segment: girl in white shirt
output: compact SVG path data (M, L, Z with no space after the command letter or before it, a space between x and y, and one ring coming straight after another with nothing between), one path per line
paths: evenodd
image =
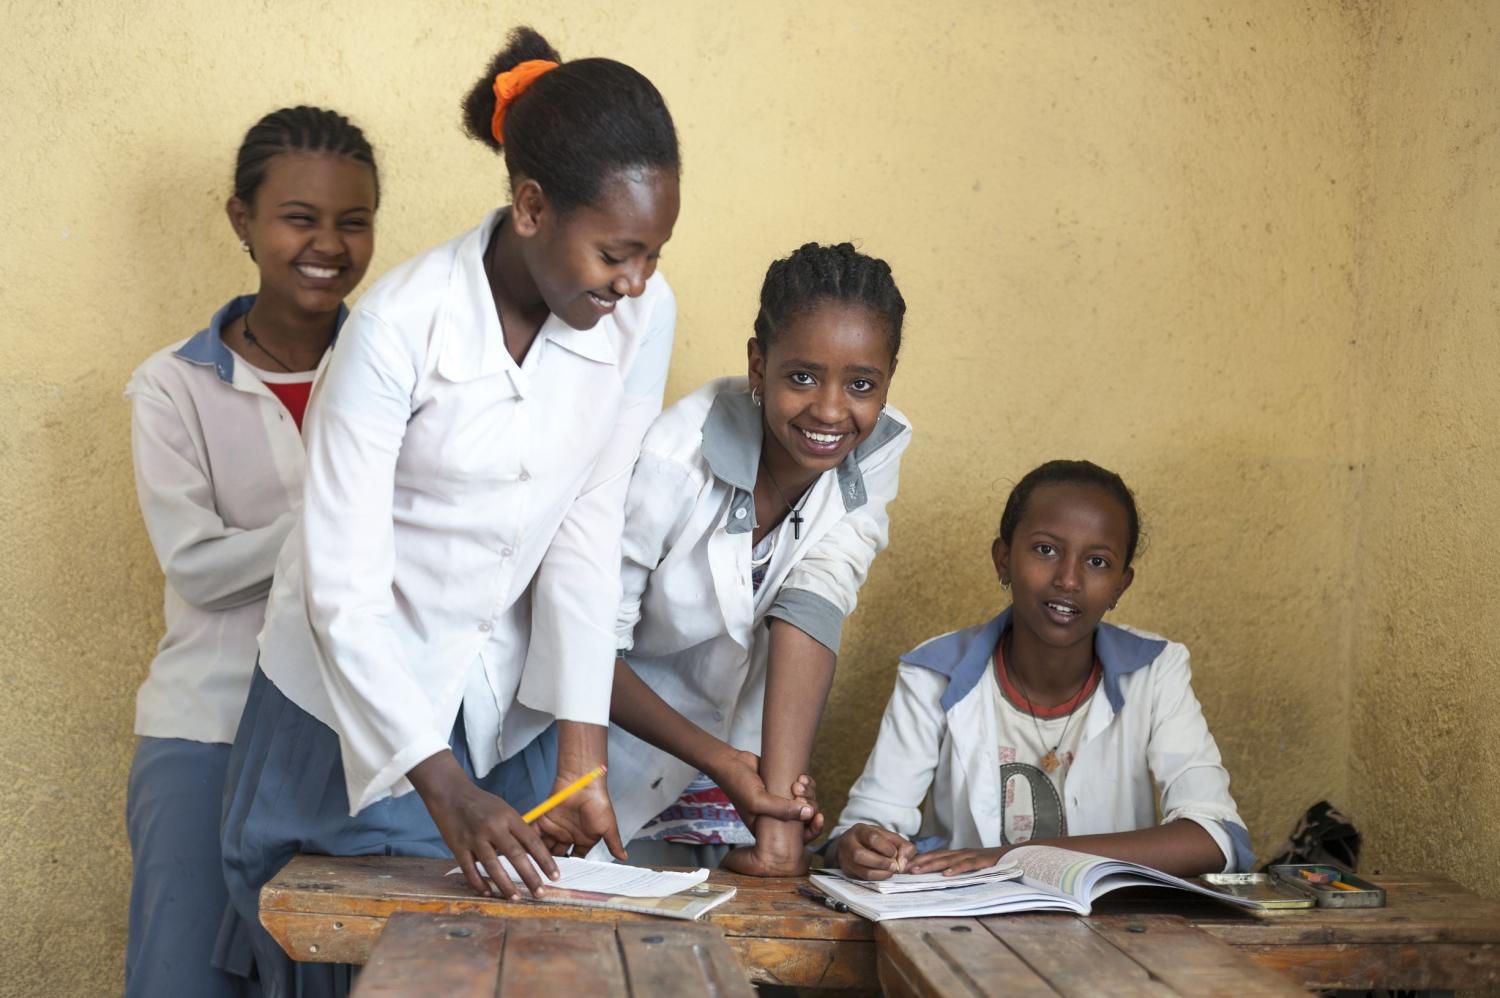
M1009 849L1025 843L1048 843L1143 864L1184 876L1246 868L1251 861L1248 836L1229 791L1229 778L1191 687L1186 647L1146 633L1101 622L1132 583L1140 525L1133 496L1118 476L1086 461L1052 461L1022 477L1007 501L992 555L1001 587L1011 591L1012 606L986 624L934 638L901 658L897 682L872 753L831 838L829 858L853 876L882 880L895 872L955 874L991 865Z
M631 860L656 863L723 862L739 873L794 876L807 869L804 840L820 829L805 774L813 737L831 683L842 626L874 557L888 543L887 505L896 495L900 459L912 436L903 415L885 404L898 353L905 306L886 263L842 246L807 245L769 267L748 352L748 377L713 380L664 413L647 436L629 493L610 745L611 775L622 830L634 839Z
M299 427L309 388L345 315L343 300L359 283L371 258L378 183L373 152L359 129L334 111L298 106L269 113L249 130L239 150L227 213L242 247L259 269L259 291L230 300L197 335L159 351L138 368L125 391L132 404L132 438L137 490L150 538L165 575L165 634L137 700L135 731L140 736L127 792L127 826L134 861L125 978L125 995L242 995L244 982L209 965L218 923L227 900L219 850L219 821L229 746L244 705L275 560L299 507L305 458Z
M674 298L655 266L678 213L678 147L671 118L657 89L635 70L606 58L566 62L534 31L520 29L467 96L464 119L471 134L506 155L512 201L470 231L393 269L360 298L308 413L308 475L301 520L281 552L249 698L232 753L223 833L225 871L239 923L267 997L338 987L329 967L295 967L258 924L258 891L295 852L455 856L476 892L519 894L497 860L505 854L534 894L555 868L548 845L604 841L623 856L603 780L529 827L519 815L553 788L604 761L624 496L643 433L660 408L675 320ZM232 946L220 958L247 971L244 947Z

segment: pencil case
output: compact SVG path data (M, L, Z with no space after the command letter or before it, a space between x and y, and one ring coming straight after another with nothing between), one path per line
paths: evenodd
M1386 902L1385 890L1355 875L1346 873L1334 867L1315 864L1286 864L1271 866L1270 873L1315 899L1318 908L1373 908L1384 907ZM1302 875L1304 871L1318 877L1329 877L1328 882L1315 882Z
M1271 911L1308 909L1316 906L1316 899L1307 893L1287 884L1280 878L1263 873L1211 873L1197 877L1198 881L1216 892L1253 901L1263 910Z

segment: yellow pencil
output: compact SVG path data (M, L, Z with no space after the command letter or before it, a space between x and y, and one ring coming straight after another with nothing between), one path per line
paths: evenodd
M529 824L575 793L606 773L608 767L600 765L572 782L531 809L523 815L523 821Z

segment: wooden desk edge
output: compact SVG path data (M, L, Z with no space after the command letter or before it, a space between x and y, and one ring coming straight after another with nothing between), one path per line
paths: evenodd
M1291 975L1309 987L1479 987L1500 985L1500 922L1486 918L1458 919L1439 927L1373 925L1351 919L1347 931L1331 931L1327 925L1301 927L1286 915L1251 919L1213 907L1188 916L1202 930L1238 948L1256 962ZM439 896L396 890L352 896L337 894L340 885L316 874L327 869L328 857L298 856L262 890L261 922L288 954L298 961L364 963L388 916L398 911L481 914L496 917L556 917L587 921L657 920L654 916L592 908L537 905L468 896L463 887ZM726 941L760 982L829 987L877 987L875 925L855 916L837 914L795 894L795 881L755 881L715 872L716 882L733 882L744 894L702 919L725 933ZM1433 878L1373 877L1384 885L1473 898L1484 911L1500 910L1500 904L1468 895L1453 883ZM764 911L747 914L729 907L754 900ZM393 861L388 857L371 857L376 866ZM435 861L401 860L400 867ZM339 858L338 867L355 862Z

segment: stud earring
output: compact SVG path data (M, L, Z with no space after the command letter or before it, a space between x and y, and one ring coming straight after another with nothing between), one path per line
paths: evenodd
M1001 580L1002 590L1008 591L1010 587L1010 582L1007 580Z
M250 247L247 240L243 239L240 242L240 247L244 253L249 253Z

